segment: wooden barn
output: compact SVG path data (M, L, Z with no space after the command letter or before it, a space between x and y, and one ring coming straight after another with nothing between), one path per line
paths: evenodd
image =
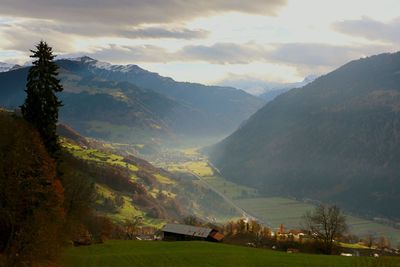
M221 242L225 236L217 231L217 230L209 228L178 224L166 224L162 230L163 234L163 240L168 241L182 241L197 240L201 240L215 242Z

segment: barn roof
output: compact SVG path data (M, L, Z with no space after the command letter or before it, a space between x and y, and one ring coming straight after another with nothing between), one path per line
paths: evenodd
M224 239L224 235L218 232L214 232L210 234L210 238L211 237L215 240L220 242L221 241Z
M162 230L162 231L172 233L181 234L191 236L207 238L208 237L212 230L213 229L208 228L191 226L190 225L174 224L166 224Z

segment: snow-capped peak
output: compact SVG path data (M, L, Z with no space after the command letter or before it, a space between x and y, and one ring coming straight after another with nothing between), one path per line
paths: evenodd
M0 72L5 72L9 71L15 67L16 65L17 64L13 64L0 62Z
M137 74L145 72L147 72L138 66L134 64L120 65L114 65L110 63L97 60L87 56L83 56L81 57L69 58L65 58L68 60L75 61L90 65L92 67L105 70L123 72L129 72Z
M85 63L92 63L98 61L90 57L86 56L80 56L82 57L66 58L66 59L71 61L75 61Z

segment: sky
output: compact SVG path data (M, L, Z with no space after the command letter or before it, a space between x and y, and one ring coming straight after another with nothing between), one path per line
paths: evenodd
M254 0L250 1L236 0L33 0L0 0L0 62L24 64L29 58L30 50L41 40L47 41L59 57L75 57L84 55L116 64L137 64L144 68L181 81L189 81L210 84L223 84L232 81L264 81L282 83L296 82L311 74L320 75L328 72L351 60L380 53L397 51L400 43L400 0Z

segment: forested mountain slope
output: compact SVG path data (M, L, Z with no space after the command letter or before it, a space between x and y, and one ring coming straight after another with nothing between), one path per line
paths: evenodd
M400 219L400 211L398 207L400 198L400 53L383 54L353 61L301 88L292 90L278 97L256 113L238 130L210 150L210 158L226 177L240 183L255 186L265 193L272 195L286 195L335 202L350 210L360 213L378 215Z

